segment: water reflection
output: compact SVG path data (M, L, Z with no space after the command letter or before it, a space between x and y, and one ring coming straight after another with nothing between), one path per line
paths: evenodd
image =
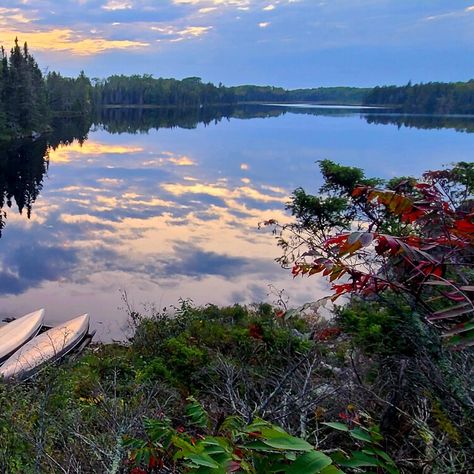
M0 183L3 209L7 211L7 225L0 243L0 294L2 298L2 316L14 316L37 307L46 306L49 322L61 321L85 311L90 312L102 338L121 337L125 314L120 309L120 288L125 289L136 303L152 301L164 307L177 302L180 297L190 297L200 304L210 302L223 304L266 300L269 283L287 290L295 304L322 295L325 290L318 280L293 280L272 261L280 253L270 234L256 231L257 222L269 218L285 219L284 206L292 189L300 185L312 190L317 187L314 161L323 157L366 168L371 175L415 174L471 152L472 144L467 135L457 134L456 138L440 133L422 141L414 130L376 127L367 124L366 114L341 110L299 109L294 113L287 109L265 106L220 108L212 113L201 109L187 112L146 109L106 110L100 118L63 121L54 134L37 140L13 144L1 150ZM279 118L275 120L249 120L269 117ZM27 211L22 216L14 208Z
M462 116L450 115L452 116L406 115L393 113L381 114L383 115L373 114L369 114L365 116L367 123L372 124L395 125L399 128L403 127L421 129L434 129L438 130L445 129L451 129L458 132L474 133L474 116Z
M109 108L99 111L93 119L95 126L102 128L110 133L146 133L153 129L157 130L161 128L178 128L193 129L201 123L205 125L217 124L223 120L238 119L274 118L289 114L309 115L319 117L347 117L358 115L369 124L392 124L398 127L405 127L423 129L452 129L463 132L474 133L474 116L465 116L453 115L449 116L417 115L410 115L400 114L393 110L388 109L382 112L378 109L350 107L346 108L326 106L311 107L300 104L293 106L287 106L264 104L242 104L194 109L164 108Z
M5 215L4 207L8 206L10 208L15 205L21 215L25 209L28 219L31 215L32 207L42 188L43 177L47 169L48 163L47 157L48 145L46 139L40 139L35 141L31 140L0 145L0 237L5 224Z

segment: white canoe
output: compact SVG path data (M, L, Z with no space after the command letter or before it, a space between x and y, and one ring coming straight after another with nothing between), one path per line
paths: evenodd
M89 316L84 314L49 330L32 339L12 355L0 368L0 375L7 379L11 378L24 379L32 375L46 362L52 362L66 354L79 344L89 331Z
M16 351L24 344L36 335L39 331L43 323L44 317L44 309L39 309L0 327L0 362L4 361Z

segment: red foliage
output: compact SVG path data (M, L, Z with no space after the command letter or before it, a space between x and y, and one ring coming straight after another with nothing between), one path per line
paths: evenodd
M326 341L335 338L341 334L341 329L337 327L334 327L330 328L326 328L320 331L318 331L315 335L315 339L319 341Z
M130 474L147 474L147 472L143 469L139 467L134 467L130 472Z
M263 338L263 332L262 327L258 324L254 323L250 323L248 328L249 334L249 336L255 339L262 340Z
M474 302L461 288L465 283L445 280L447 269L461 265L474 244L474 214L471 203L467 210L455 205L442 185L453 175L442 171L425 174L426 182L415 183L406 194L388 189L377 189L366 186L356 187L352 194L356 203L365 203L367 231L345 232L330 236L323 241L320 252L307 252L297 259L292 269L292 276L322 274L332 283L332 301L345 294L371 295L388 289L407 293L418 300L422 300L424 293L440 289L438 295L449 303L465 303L461 310L452 311L452 307L447 307L434 317L427 313L429 321L463 317L474 311ZM403 231L397 235L390 235L376 231L382 228L380 220L375 217L384 213L396 222L397 218ZM422 305L427 310L427 302L423 301ZM309 258L317 253L317 258ZM326 338L325 334L316 337Z

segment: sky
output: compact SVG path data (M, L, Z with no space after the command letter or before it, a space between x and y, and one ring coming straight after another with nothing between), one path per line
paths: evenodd
M441 0L115 0L0 0L0 43L10 48L15 37L28 42L30 49L44 71L56 70L65 75L77 75L82 69L90 77L102 78L112 74L151 74L155 77L177 77L199 76L206 81L228 85L247 84L273 85L290 88L343 85L366 86L415 82L468 80L474 76L471 57L474 51L474 1Z

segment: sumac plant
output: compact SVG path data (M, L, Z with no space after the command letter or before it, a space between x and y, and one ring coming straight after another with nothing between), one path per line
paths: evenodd
M272 226L285 253L279 260L282 265L290 268L294 276L309 276L321 274L330 280L333 301L344 295L355 295L367 298L389 291L403 295L424 318L426 322L440 329L450 343L458 348L474 345L474 163L459 162L446 169L425 172L420 179L409 177L396 178L386 182L376 179L367 179L361 169L342 166L326 160L318 162L325 181L318 195L310 195L300 188L294 192L288 207L297 220L293 224L281 225L272 219L263 224Z
M221 420L217 426L213 426L208 413L196 399L190 397L186 410L187 419L186 426L173 427L171 421L163 415L160 419L145 419L145 429L146 439L124 437L123 444L129 455L128 464L130 474L152 474L160 472L214 474L240 473L257 474L264 473L287 474L344 474L366 468L377 474L400 474L395 463L383 449L381 443L383 439L376 427L365 427L358 423L354 428L338 422L324 424L332 429L347 433L349 437L349 442L355 449L348 451L341 449L332 449L330 455L316 449L305 440L291 435L280 427L260 419L255 419L249 424L237 416L231 416Z

